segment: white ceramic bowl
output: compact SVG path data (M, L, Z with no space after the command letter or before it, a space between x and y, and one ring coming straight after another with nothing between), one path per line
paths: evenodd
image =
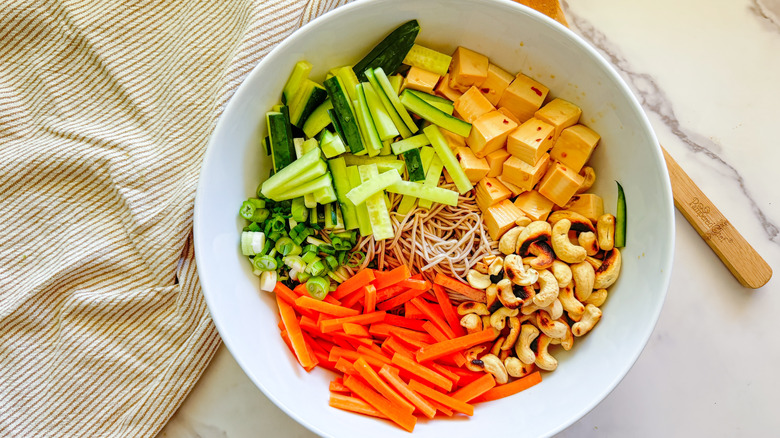
M362 437L409 436L394 424L336 410L327 406L329 372L319 369L307 374L297 364L278 335L276 306L272 295L258 292L258 279L252 275L238 244L243 221L236 213L242 201L253 195L261 177L268 174L269 160L260 149L265 112L279 100L282 88L295 62L304 58L314 64L313 77L320 78L332 67L354 63L394 27L410 19L418 19L422 29L417 42L450 54L458 44L488 55L491 61L511 72L523 71L549 87L551 95L572 101L583 109L582 121L602 135L602 141L591 160L599 175L594 190L604 197L606 210L614 212L616 197L615 179L621 182L626 192L628 209L628 232L622 273L603 308L604 318L588 336L577 339L570 353L557 348L558 370L544 374L544 382L516 396L477 406L474 417L419 422L413 434L420 437L463 436L494 436L504 432L526 437L547 436L564 429L598 404L623 378L642 351L657 321L669 282L673 251L673 205L669 181L658 143L638 102L612 68L584 41L559 24L534 11L505 0L375 0L352 3L309 23L274 49L245 80L227 106L212 137L203 163L195 206L194 231L198 269L204 293L216 325L228 349L253 382L284 411L318 435L337 437Z

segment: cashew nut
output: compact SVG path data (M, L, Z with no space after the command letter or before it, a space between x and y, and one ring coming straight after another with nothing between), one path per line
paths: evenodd
M535 304L540 307L546 307L552 304L555 299L557 298L559 290L557 280L551 272L545 269L539 271L539 277L538 282L540 286L540 291L532 298Z
M504 365L507 372L509 376L517 378L523 376L523 364L518 358L514 357L509 357L504 360Z
M487 288L492 283L489 275L484 274L477 271L473 269L470 269L467 274L467 281L470 285L476 289L483 290Z
M572 333L576 336L582 336L590 331L600 319L602 315L601 309L589 303L585 308L585 312L581 320L572 325Z
M515 352L517 356L523 363L528 364L534 363L536 357L535 353L531 348L531 343L539 336L540 332L538 328L531 324L522 324L518 338L515 344Z
M501 304L498 299L498 286L495 284L491 284L486 290L486 309L490 312L495 311Z
M598 289L592 293L588 299L583 302L583 304L591 304L597 307L601 307L607 298L609 292L605 289Z
M551 246L545 241L532 242L528 248L528 253L535 255L536 257L529 262L530 266L535 269L546 269L552 266L552 264L555 260L555 255Z
M593 291L595 278L595 271L592 265L586 261L571 265L573 277L573 281L575 285L575 292L576 298L580 301L587 299Z
M566 336L567 325L560 321L552 319L546 311L541 310L536 313L536 319L537 327L546 335L552 338L562 338Z
M488 272L488 267L487 263L482 260L474 264L472 269L483 274L487 274Z
M504 259L500 257L495 257L495 259L490 262L488 269L488 275L490 275L492 281L492 277L495 276L500 275L503 269Z
M501 350L511 350L514 346L519 335L520 329L520 319L516 316L509 318L509 326L510 330L505 339L501 347Z
M517 247L517 240L522 231L523 231L524 227L514 227L503 234L499 240L499 251L505 255L513 254Z
M490 317L490 324L495 330L500 331L504 329L506 322L506 318L515 317L519 314L519 309L511 309L503 307L494 312Z
M566 326L566 335L562 338L558 338L552 339L551 344L560 344L564 350L569 351L573 346L574 341L574 337L571 329L567 323L563 322Z
M467 369L477 372L483 371L483 362L477 357L486 350L486 346L476 346L467 350L465 354L466 362L465 364Z
M560 219L552 228L552 233L551 238L553 250L559 259L567 263L578 263L584 261L588 254L583 247L574 245L569 241L568 234L571 227L571 222L567 219Z
M562 288L568 285L572 282L572 273L571 269L569 265L559 260L555 260L550 268L557 281L560 288Z
M564 310L561 302L559 299L555 299L552 304L544 308L540 309L545 311L550 314L550 317L555 320L562 318Z
M483 330L482 321L480 316L472 313L464 315L460 320L460 325L465 328L469 334Z
M466 301L459 304L457 308L457 313L462 316L469 314L484 315L489 315L490 313L488 309L486 304L473 301Z
M515 254L510 254L505 257L503 264L503 268L506 276L512 283L522 286L529 286L535 284L538 278L538 272L530 268L526 270L523 264L523 261L521 257Z
M537 340L535 364L540 368L544 370L551 371L557 369L558 361L553 356L549 354L548 349L552 339L548 336L542 333L539 336Z
M578 194L583 193L590 189L595 182L596 176L595 172L593 168L589 166L585 166L580 170L579 175L584 177L583 183L579 187L576 192Z
M493 375L495 379L497 384L504 384L508 382L508 374L506 369L503 363L496 355L492 354L488 354L479 358L482 360L484 369L486 371Z
M592 256L598 253L599 249L597 239L595 234L589 231L580 233L577 237L579 245L585 249L588 256Z
M517 226L524 227L528 226L532 221L532 219L531 219L526 216L521 216L514 221Z
M579 232L591 232L596 233L596 229L588 218L581 214L570 210L559 210L550 214L547 219L547 222L554 226L559 221L563 219L568 219L571 223L570 229Z
M615 221L615 217L608 213L599 217L597 221L597 231L599 247L603 250L607 251L611 250L614 246Z
M559 291L558 299L561 303L563 308L573 320L578 321L581 317L584 311L585 307L574 295L573 286L570 284Z
M602 264L602 261L594 257L588 256L585 260L592 266L594 270L599 268Z
M497 285L498 289L498 299L504 307L511 309L516 309L521 306L524 302L530 301L535 296L535 289L531 286L523 286L515 287L507 278L500 280Z
M594 288L598 289L607 288L613 284L617 279L621 268L622 260L621 253L616 247L611 250L607 251L601 266L594 271Z
M500 337L496 338L490 349L489 354L492 354L498 356L501 354L501 348L506 338L502 336L498 336Z
M516 250L515 252L523 256L527 255L531 244L540 241L549 241L551 234L551 226L548 222L542 221L533 221L524 228L522 230L517 239Z

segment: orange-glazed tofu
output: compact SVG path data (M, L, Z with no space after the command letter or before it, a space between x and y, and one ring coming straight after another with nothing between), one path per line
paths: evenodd
M513 80L514 76L494 64L489 63L486 79L479 85L479 89L485 96L490 103L495 106L498 102L501 96L505 90Z
M553 126L554 128L553 141L557 140L563 130L578 123L582 111L579 107L563 99L557 98L551 101L538 110L535 114L535 118L543 121Z
M485 157L490 168L490 170L487 175L489 177L497 177L502 173L503 169L503 163L508 159L510 155L505 148L501 148L486 155Z
M591 220L591 222L596 223L598 218L599 217L604 214L603 199L597 195L589 193L574 194L567 204L562 208L564 209L576 212Z
M458 147L457 153L461 167L464 171L468 178L472 183L476 183L487 175L490 169L485 158L477 158L469 147Z
M506 108L514 114L521 123L531 118L534 114L542 105L549 91L549 89L540 83L523 74L518 74L513 81L504 91L499 101L497 106Z
M531 190L536 184L542 178L546 171L549 163L550 155L545 153L542 158L533 166L516 157L512 156L504 162L502 174L503 178L510 183L515 185L524 190Z
M505 186L495 178L489 177L485 177L478 182L475 186L475 194L476 202L481 211L485 211L491 206L506 199L508 199L512 196L512 192Z
M491 111L475 120L472 124L472 128L466 142L473 151L476 156L480 158L484 157L490 153L504 147L508 134L518 126L515 123L498 111Z
M502 175L497 176L496 179L498 180L506 187L512 192L512 197L516 197L526 191L525 190L507 181L502 174Z
M506 115L509 119L513 121L519 126L521 123L517 117L510 111L503 107L498 108L498 109L502 114Z
M462 92L452 89L449 85L449 73L443 76L435 88L436 94L452 101L454 101L463 94Z
M458 147L467 147L465 137L459 135L445 129L440 130L446 140L448 144L453 151L456 151Z
M571 168L564 164L555 162L548 170L538 185L538 192L559 206L565 206L584 181L584 177L576 172Z
M490 236L492 240L497 241L507 231L515 226L515 221L524 213L508 199L506 199L490 207L485 211L483 211L483 220Z
M551 211L554 203L535 190L531 190L521 194L515 199L514 204L515 206L531 219L535 221L541 220L545 220Z
M600 140L599 134L587 127L581 124L577 124L563 130L550 152L552 158L570 167L577 174L589 159Z
M519 126L513 131L509 135L507 139L507 149L510 154L519 158L529 164L535 164L545 153L549 152L553 145L553 137L554 127L536 118L531 118Z
M495 108L479 90L475 87L471 87L453 102L454 109L462 119L469 123L472 123L481 116L487 113L495 110Z
M489 61L486 56L463 47L458 47L453 54L449 72L450 76L449 81L449 86L454 89L463 92L467 91L471 86L480 85L487 77Z
M430 94L433 94L434 90L441 77L437 74L412 65L409 69L402 85L402 89L408 88Z

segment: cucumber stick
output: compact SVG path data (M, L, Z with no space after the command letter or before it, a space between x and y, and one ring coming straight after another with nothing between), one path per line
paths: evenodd
M292 100L300 86L308 77L313 67L312 63L302 60L297 62L293 69L293 71L283 89L282 99L284 104Z
M400 175L395 169L382 173L381 173L367 181L363 182L358 186L353 188L347 193L346 197L355 205L363 203L370 197L376 194L383 194L383 191L389 186L402 180Z
M410 111L416 114L422 118L442 128L464 137L468 137L471 130L471 124L456 118L442 111L428 103L408 90L404 90L401 94L400 99L401 103Z
M412 47L420 29L419 23L414 19L403 24L394 30L378 44L362 59L352 68L360 81L365 81L364 71L368 68L381 68L389 72L393 72L399 67L409 51Z
M393 139L400 134L389 114L382 103L373 86L368 82L363 82L362 87L364 92L368 110L371 116L380 139L383 142Z
M380 68L376 68L374 72L375 77L386 97L387 97L398 114L411 133L415 133L418 131L418 127L409 114L405 106L401 102L398 96L397 91L390 82L384 71Z
M418 148L423 146L430 145L430 142L425 134L420 134L392 143L391 146L392 150L394 154L398 155L403 153L411 149Z
M423 100L430 105L449 115L452 115L454 111L454 103L448 99L442 97L429 94L418 90L408 89L408 92L418 97Z
M350 191L352 187L349 180L347 172L347 166L344 157L339 157L327 161L333 180L333 184L338 200L344 221L345 229L350 230L355 229L359 227L355 205L345 195Z
M365 91L361 83L356 86L358 96L356 110L359 123L365 134L364 139L367 141L365 145L369 156L374 156L378 155L382 147L382 143L368 108Z
M396 157L391 155L387 156L377 156L373 157L363 156L358 156L350 154L343 155L348 166L362 165L374 163L377 165L379 172L385 172L392 169L397 170L399 174L402 174L405 168L405 164L402 160L398 160Z
M385 93L372 69L366 69L365 74L379 99L385 109L396 129L403 139L410 137L412 133L406 125L390 100Z
M302 127L302 129L307 138L313 138L325 128L332 123L328 111L333 108L332 102L328 99L317 107L308 117Z
M347 93L351 102L357 99L356 85L360 82L354 72L351 66L344 66L331 70L331 73L338 77Z
M317 187L313 192L315 199L318 204L328 204L333 203L338 201L337 196L332 184L332 178L329 174L324 175L331 177L328 185L324 185L324 183L322 187Z
M328 95L324 87L311 80L307 79L300 85L293 98L289 103L290 117L291 124L297 127L302 127L305 122L311 113L327 99Z
M404 195L396 210L397 213L405 215L414 208L418 200L416 196L410 195ZM423 172L427 175L427 171L431 164L434 156L436 155L432 147L422 147L420 150L420 157L421 159Z
M384 192L380 192L369 197L364 204L367 210L373 236L376 241L392 238L394 234L392 225L385 200ZM360 166L358 168L360 174L361 182L365 183L377 178L379 174L378 170L375 164ZM396 184L405 182L399 180Z
M430 141L436 153L439 157L452 178L460 194L463 194L472 189L473 185L469 180L453 151L451 150L447 141L439 129L436 125L429 125L423 130Z
M347 145L352 153L357 153L365 150L359 128L353 112L352 105L347 93L338 77L335 76L325 80L324 85L330 97L334 111L338 120L338 124L342 132Z
M414 44L404 58L403 64L413 66L430 71L442 76L447 74L451 61L451 57L447 55L429 48Z
M274 171L278 172L294 161L296 157L295 153L294 146L288 119L283 112L271 111L266 114L266 120L268 129L273 167Z
M453 206L457 205L458 199L458 193L455 191L408 181L400 181L386 188L388 192L406 195L416 196L422 200L425 199L447 205Z
M315 166L320 161L321 151L317 148L303 155L300 159L296 160L284 168L280 170L263 182L261 192L264 196L269 197L267 192L275 190L292 180L297 176Z
M285 191L270 198L276 201L282 201L291 199L302 196L308 193L315 193L315 200L316 198L316 191L330 187L332 191L332 179L330 173L325 173L325 174L315 179ZM335 200L335 192L333 197ZM318 203L321 203L318 199Z
M414 148L407 151L402 154L405 162L409 181L420 181L425 179L425 172L420 155L420 149Z
M359 231L362 236L370 236L372 231L371 224L368 215L368 211L365 203L355 206L355 210L359 226ZM349 180L350 186L354 187L358 186L362 183L358 166L348 166L346 170Z
M614 247L625 247L626 241L627 213L626 201L624 191L620 183L616 182L618 190L617 204L616 215L615 228Z
M319 159L316 164L301 172L280 186L268 191L267 196L274 199L288 190L309 182L324 175L328 170L326 163Z
M427 187L437 187L443 170L443 164L438 155L434 155L429 167L426 172L426 177L423 184ZM417 205L421 208L425 208L430 209L432 206L432 201L429 199L420 199Z

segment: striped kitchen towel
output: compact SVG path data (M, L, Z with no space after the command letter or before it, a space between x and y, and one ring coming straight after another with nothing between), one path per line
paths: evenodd
M220 343L200 290L194 262L191 231L192 210L198 172L209 136L224 105L243 78L271 48L303 24L348 0L5 0L0 15L0 436L19 437L53 436L124 437L154 436L192 388Z

